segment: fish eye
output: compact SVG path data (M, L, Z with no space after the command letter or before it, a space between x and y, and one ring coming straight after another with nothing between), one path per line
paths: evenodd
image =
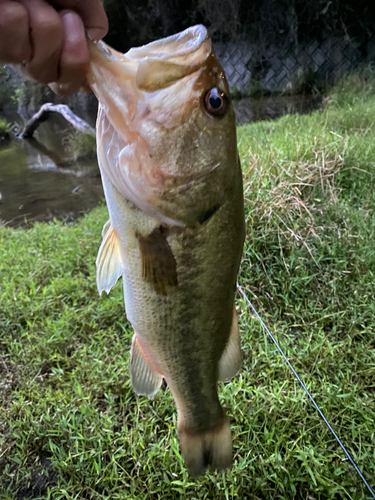
M229 101L225 93L219 90L219 89L215 87L206 92L204 99L204 108L210 115L218 117L222 116L228 108Z

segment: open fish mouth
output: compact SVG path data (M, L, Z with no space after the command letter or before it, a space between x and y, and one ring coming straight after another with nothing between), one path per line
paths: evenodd
M208 38L207 29L202 25L197 25L192 27L191 27L180 33L150 43L141 47L132 49L128 52L128 56L131 57L140 58L149 57L159 61L167 59L170 61L176 58L176 60L185 59L190 65L193 57L198 62L200 56L199 51L202 47L204 43Z
M103 42L94 43L90 44L93 59L115 63L121 63L122 69L122 76L132 78L139 90L152 92L166 87L178 80L196 71L205 64L212 50L212 44L206 29L203 25L196 25L180 33L168 37L164 39L155 41L143 46L130 49L127 53L123 54L111 48Z
M198 63L199 55L197 52L208 38L207 29L202 25L197 25L188 28L180 33L155 41L139 47L132 48L125 54L112 50L106 51L108 56L114 60L119 60L123 61L125 59L138 60L146 58L151 58L160 61L166 60L171 61L174 57L176 60L185 59L189 64L193 57ZM103 42L98 42L98 46L109 47Z

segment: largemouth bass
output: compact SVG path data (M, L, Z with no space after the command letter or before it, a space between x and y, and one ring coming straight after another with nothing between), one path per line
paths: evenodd
M218 397L217 381L230 381L240 368L242 361L234 297L244 238L244 213L241 169L237 149L235 119L223 70L214 54L211 41L204 26L195 26L180 33L121 54L103 43L91 44L91 63L88 80L99 101L97 124L98 159L110 218L103 230L103 238L97 260L97 284L100 293L111 291L119 277L123 277L126 314L134 329L131 352L130 375L135 394L154 397L165 378L175 401L178 413L178 434L184 460L191 475L200 476L207 468L222 469L229 467L232 461L232 443L229 423Z

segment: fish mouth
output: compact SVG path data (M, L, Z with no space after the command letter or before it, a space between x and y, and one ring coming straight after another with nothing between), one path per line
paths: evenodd
M126 55L132 59L142 59L147 58L152 60L161 62L166 60L184 65L195 65L200 63L201 59L205 59L204 49L208 38L207 29L202 25L196 25L176 34L163 39L152 42L144 46L136 48L132 48Z
M130 49L127 53L123 54L111 48L103 42L90 42L91 55L94 62L98 60L102 62L114 63L113 68L120 62L122 69L122 76L126 76L134 81L140 91L153 92L167 87L178 80L195 72L204 65L212 50L212 44L206 29L202 24L188 28L180 33L155 41L143 46Z

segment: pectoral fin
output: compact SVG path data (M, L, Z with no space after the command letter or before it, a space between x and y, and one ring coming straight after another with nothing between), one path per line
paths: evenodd
M151 399L152 399L161 387L163 376L158 373L152 368L150 366L140 345L136 333L133 337L131 351L130 373L132 386L134 391L137 395L145 395Z
M242 365L242 357L237 315L235 307L234 306L233 312L233 316L230 336L228 342L219 362L219 381L225 382L229 382L237 373L240 369Z
M147 236L137 235L140 247L142 263L142 275L146 282L150 283L154 289L158 294L167 295L169 291L178 285L177 270L176 261L166 238L166 229L160 226Z
M103 227L102 235L103 239L99 250L96 262L97 270L97 286L100 296L104 290L108 293L116 285L118 278L123 274L123 266L121 258L119 243L118 237L109 220Z

